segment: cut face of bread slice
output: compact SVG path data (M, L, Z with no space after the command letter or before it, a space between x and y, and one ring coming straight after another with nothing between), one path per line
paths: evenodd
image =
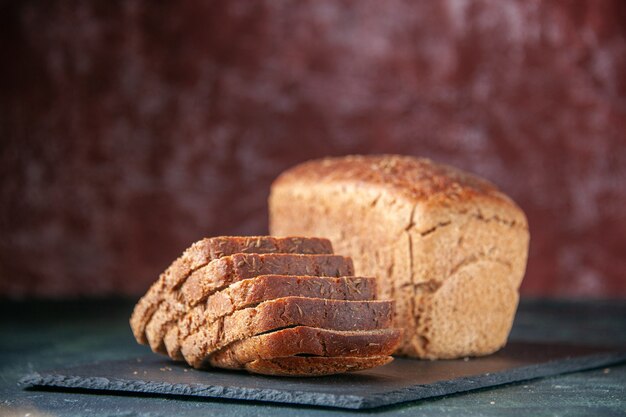
M246 364L244 369L254 373L275 376L308 377L332 375L341 373L358 371L372 368L384 365L393 361L393 356L347 357L307 357L295 356L293 357L281 358L262 360L256 360Z
M300 326L254 336L234 343L209 356L208 361L211 366L229 369L244 369L246 364L258 360L268 360L299 355L309 355L329 357L340 356L350 356L354 357L367 356L387 356L392 354L400 342L401 330L397 329L388 329L365 331L337 331L303 326Z
M193 273L181 287L179 299L189 306L193 306L203 301L216 290L237 281L267 274L284 275L329 276L351 276L354 272L352 261L344 256L328 255L270 254L236 254L211 263Z
M301 276L265 275L241 281L213 294L203 303L194 307L181 318L176 326L171 325L164 338L164 343L169 356L175 359L182 359L179 340L184 338L197 331L200 327L212 322L221 317L231 314L237 310L255 305L262 302L284 297L295 296L311 298L322 298L344 300L373 300L376 296L376 279L369 277L323 277Z
M179 258L175 260L151 287L135 306L130 322L133 333L137 341L143 344L147 343L145 328L153 314L157 309L164 294L179 286L193 271L207 264L212 260L238 253L273 253L332 254L333 250L329 240L314 238L290 237L278 238L266 236L232 237L226 236L202 239L190 246Z
M294 297L287 297L264 302L255 307L243 309L203 327L183 341L181 350L186 362L195 367L200 367L205 359L211 354L233 342L263 333L293 326L305 326L348 331L385 329L391 327L393 314L393 303L389 301L349 301Z
M250 254L241 253L233 255L222 257L193 272L183 284L178 292L171 292L170 296L164 297L160 305L152 317L145 330L146 337L153 351L160 353L166 353L164 339L168 331L189 308L203 301L215 292L235 282L266 274L302 275L323 276L344 276L353 274L353 266L350 259L342 256L326 255L278 254Z

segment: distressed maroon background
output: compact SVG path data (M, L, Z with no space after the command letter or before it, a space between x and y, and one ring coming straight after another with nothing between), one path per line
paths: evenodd
M139 293L191 242L208 235L266 233L266 199L271 180L285 168L309 158L350 153L392 152L426 156L481 174L499 185L527 211L531 227L531 254L523 293L568 296L626 296L626 2L622 1L294 1L235 1L203 2L4 1L0 7L0 92L0 294L46 296Z

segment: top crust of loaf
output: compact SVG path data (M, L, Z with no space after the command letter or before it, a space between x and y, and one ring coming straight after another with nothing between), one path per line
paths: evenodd
M282 173L273 184L274 189L295 184L315 184L319 186L324 184L352 186L365 185L378 191L386 191L402 197L412 203L418 203L422 206L438 206L447 207L480 200L494 206L504 206L509 221L526 226L527 222L524 214L509 197L499 191L493 184L486 180L446 165L433 162L429 159L395 155L353 155L344 157L327 158L309 161L296 166Z

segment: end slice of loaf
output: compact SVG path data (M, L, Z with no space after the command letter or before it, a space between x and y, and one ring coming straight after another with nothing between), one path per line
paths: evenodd
M207 356L232 343L258 334L293 326L303 326L350 331L383 329L391 327L393 314L393 303L389 301L350 301L295 297L287 297L261 303L255 307L239 310L232 314L221 318L181 341L181 350L186 362L195 367L201 367Z
M264 275L237 282L228 287L209 296L205 302L194 307L178 320L177 325L170 326L164 338L164 342L168 355L174 359L181 360L182 356L180 352L180 340L197 331L200 327L212 322L223 316L231 314L237 310L255 305L265 301L292 296L311 298L322 298L342 300L373 300L376 296L376 279L369 277L323 277L303 276Z
M159 306L164 294L179 286L193 271L207 264L212 260L237 253L274 253L333 254L332 246L329 240L317 238L289 237L278 238L267 236L256 236L240 237L225 236L221 237L206 238L194 243L160 275L158 279L136 305L130 319L131 328L136 339L139 343L146 344L148 341L145 334L146 327L152 316Z
M274 253L270 254L240 253L222 257L193 272L183 284L178 292L172 292L169 296L163 297L162 302L151 318L145 330L146 337L153 351L160 353L167 353L164 342L167 332L188 309L203 301L215 292L235 282L266 274L302 275L323 276L338 276L353 275L353 268L352 261L346 257L331 255L291 254Z
M348 356L356 357L367 356L390 356L399 344L402 332L398 329L386 329L366 331L339 331L302 326L298 326L248 338L234 343L211 355L208 360L211 366L229 369L243 369L247 363L259 360L268 360L299 355L309 355L329 357Z
M256 360L246 364L245 369L254 373L275 376L308 377L323 376L364 370L384 365L391 362L394 358L390 356L350 357L301 357L296 356L292 357L262 360Z

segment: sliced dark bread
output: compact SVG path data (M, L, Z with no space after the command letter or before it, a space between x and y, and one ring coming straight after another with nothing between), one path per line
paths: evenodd
M222 289L235 282L267 274L325 276L348 276L354 273L352 261L345 257L332 255L290 254L277 253L267 254L239 253L214 260L193 272L177 291L170 292L169 296L164 297L145 329L147 339L153 351L160 353L167 353L163 339L168 331L188 309L204 301L216 291Z
M130 319L130 323L134 336L139 343L146 344L148 341L145 334L146 327L154 313L158 308L164 295L182 284L193 271L207 264L212 260L237 253L274 253L333 254L332 246L329 240L318 238L286 237L278 238L267 236L255 236L239 237L226 236L222 237L206 238L193 244L160 275L158 279L136 305Z
M164 338L164 343L169 356L175 359L182 359L180 352L180 341L204 326L223 316L231 314L237 310L255 305L262 302L284 297L295 296L311 298L322 298L344 300L373 300L376 296L376 279L365 277L323 277L301 276L264 275L237 282L226 288L213 294L204 302L194 307L178 320L178 324L170 327Z
M264 302L255 307L239 310L228 316L221 317L214 322L202 327L195 333L181 341L181 350L186 362L195 367L201 367L204 360L211 354L233 342L263 333L293 326L306 326L336 330L350 331L383 329L391 327L393 312L393 301L351 301L296 297L287 297Z
M251 337L231 344L210 356L207 360L211 366L230 369L243 369L247 363L257 360L266 360L301 355L308 355L329 357L348 356L356 357L365 356L389 356L398 346L403 332L398 329L387 329L363 331L340 331L301 326L297 326Z

